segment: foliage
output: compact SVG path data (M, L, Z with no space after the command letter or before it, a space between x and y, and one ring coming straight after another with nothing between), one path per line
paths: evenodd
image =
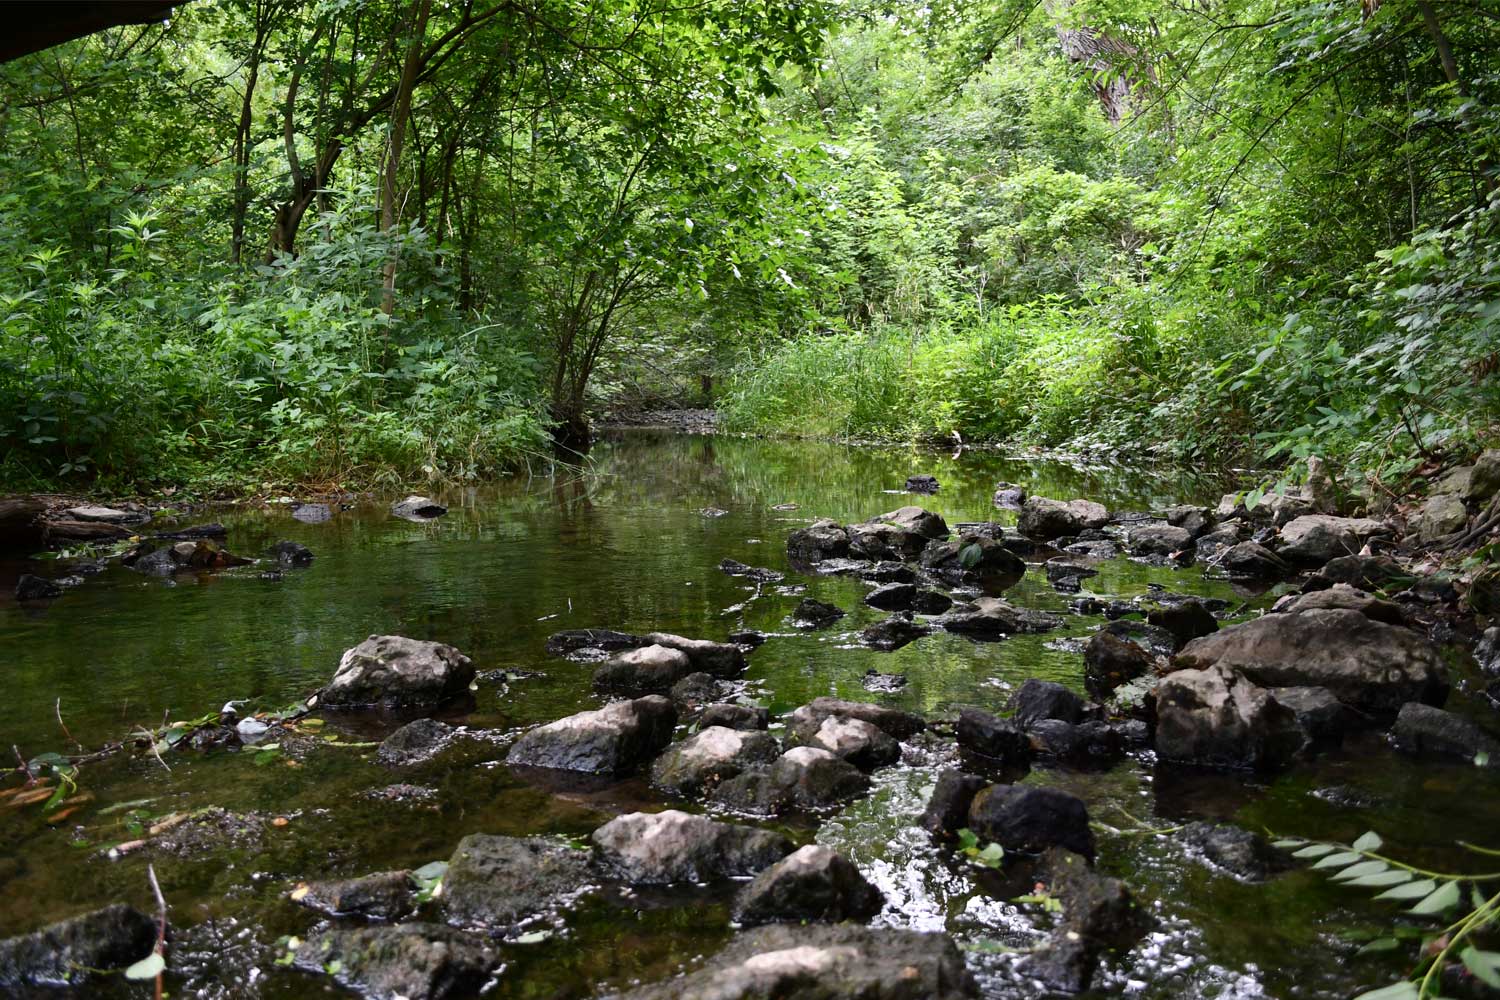
M1005 853L1004 848L996 843L982 843L975 832L968 828L963 828L957 831L959 851L973 863L984 867L995 868L1002 867Z

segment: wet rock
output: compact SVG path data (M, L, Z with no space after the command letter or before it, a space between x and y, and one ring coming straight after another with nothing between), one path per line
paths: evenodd
M721 695L721 683L707 673L697 672L687 675L671 687L670 696L676 705L688 707L707 704L716 701Z
M512 747L507 757L509 764L576 771L606 775L623 775L654 756L670 742L677 719L677 713L670 700L657 694L629 701L617 702L596 710L582 712L536 728L523 735Z
M702 968L690 974L622 994L618 1000L955 1000L979 996L977 985L966 968L962 954L947 935L840 923L807 925L773 924L748 930L736 936Z
M958 604L937 621L945 630L981 641L992 641L1016 634L1046 632L1060 625L1063 620L1051 614L1018 608L996 597L981 597L969 604Z
M251 561L232 553L210 541L182 541L160 547L153 543L144 543L135 550L134 557L127 563L133 570L150 575L168 576L178 572L198 571L204 572L246 565Z
M811 844L800 848L758 875L737 897L732 912L734 921L746 927L774 923L816 924L847 921L866 922L884 907L884 895L866 880L854 865L829 847Z
M428 521L445 515L448 511L447 507L428 498L415 495L411 495L392 505L391 513L398 517L413 521Z
M993 593L1006 589L1021 579L1027 569L1024 560L1012 552L1000 541L978 534L963 534L953 541L936 540L929 543L921 554L921 565L934 577L950 585L978 584Z
M1086 557L1068 556L1058 556L1047 560L1043 567L1048 580L1054 584L1069 580L1075 586L1083 579L1095 576L1099 573L1092 560Z
M1096 852L1086 805L1077 797L1055 788L1025 785L998 784L987 787L976 796L970 808L968 825L981 839L999 844L1008 851L1039 853L1050 847L1064 847L1091 860Z
M820 520L805 528L796 530L789 535L787 542L787 554L795 563L812 564L828 559L849 556L849 535L837 522L830 520Z
M207 753L218 750L236 750L242 745L241 733L236 727L225 725L206 725L195 728L185 742L186 747L195 751ZM240 724L254 723L264 726L259 720L242 720Z
M1027 498L1027 491L1018 485L1006 482L1001 482L996 484L992 497L992 502L995 507L1008 510L1021 510Z
M825 749L866 772L900 761L901 750L898 742L875 725L859 719L833 715L825 718L815 731L808 732L793 727L792 737L804 745Z
M22 574L18 579L15 592L15 600L24 602L33 601L51 600L61 596L63 592L62 588L54 581L31 574Z
M723 703L708 705L698 719L701 728L705 729L715 726L744 731L755 730L765 730L769 723L769 711L763 707Z
M933 836L940 839L952 839L961 828L967 828L969 811L974 799L988 784L984 779L952 769L946 769L939 773L936 785L919 820L919 824Z
M592 680L597 690L632 694L667 693L675 684L694 672L693 665L685 652L660 645L654 644L613 654L596 669Z
M886 523L927 539L946 539L949 534L949 528L941 516L918 506L908 505L878 516L866 523Z
M157 922L128 905L116 904L50 925L32 933L0 941L0 987L9 990L83 981L95 970L122 969L145 957L153 950L157 936ZM15 992L14 996L32 996L35 992Z
M889 583L878 588L865 597L864 603L881 610L892 611L910 610L925 615L938 615L952 607L953 600L940 592L920 588L910 583Z
M630 882L646 884L711 881L758 874L792 852L794 845L783 835L753 827L722 822L676 810L655 813L632 813L619 816L594 831L592 836L597 864L612 876Z
M444 644L391 635L373 636L345 652L331 682L322 692L320 703L323 708L351 708L378 705L389 706L433 707L466 694L476 674L470 659L453 647Z
M1365 518L1345 518L1323 514L1307 514L1294 519L1280 528L1278 554L1287 561L1299 565L1321 565L1336 557L1358 553L1365 542L1373 536L1390 533L1389 526L1381 521Z
M904 674L882 673L871 668L865 672L862 678L862 685L865 689L875 693L893 693L900 690L906 686L908 680Z
M1175 647L1180 648L1193 639L1213 634L1219 630L1219 623L1212 613L1199 601L1189 600L1174 605L1152 609L1147 614L1148 623L1170 632L1175 640Z
M1272 697L1271 693L1222 665L1199 669L1180 670L1162 679L1156 687L1156 750L1162 759L1211 766L1271 770L1285 766L1301 751L1306 740L1293 712Z
M748 666L743 648L731 643L721 643L708 640L692 639L670 633L652 632L643 637L646 643L662 646L681 652L686 655L694 671L702 671L721 679L733 679L739 677Z
M904 486L905 491L910 493L935 494L940 490L940 484L936 477L928 474L922 474L908 477Z
M549 839L470 834L459 841L443 878L442 905L444 919L455 926L490 931L508 932L569 902L590 884L589 853Z
M607 629L580 629L563 631L551 635L546 642L545 649L550 656L571 658L587 651L597 651L611 653L636 648L646 644L643 637Z
M861 641L866 645L878 650L889 651L899 648L931 633L932 629L928 626L914 622L910 612L903 612L894 615L861 631Z
M731 633L728 637L728 641L747 649L754 649L764 644L768 637L765 633L752 630L743 630Z
M499 963L500 955L483 939L442 925L416 922L355 928L332 927L312 933L295 952L294 966L320 975L332 969L335 980L373 1000L443 1000L476 995Z
M1014 692L1009 703L1014 721L1024 728L1042 719L1058 719L1075 724L1082 720L1088 708L1080 697L1060 683L1031 678L1026 681Z
M1287 854L1274 847L1262 836L1229 824L1217 824L1199 821L1188 824L1177 835L1192 853L1214 867L1246 881L1261 881L1290 868L1293 864Z
M888 522L874 521L847 526L851 556L876 561L908 561L916 559L929 542L928 538L922 534Z
M817 600L806 596L795 608L790 616L792 624L796 627L810 629L826 628L845 616L846 612L835 605Z
M1448 691L1447 674L1438 648L1416 631L1370 619L1357 611L1344 609L1316 609L1293 614L1269 614L1190 642L1172 661L1173 669L1199 669L1214 665L1240 673L1257 685L1268 687L1313 686L1329 688L1342 702L1366 714L1392 716L1407 700L1441 704Z
M1045 944L1024 960L1023 970L1053 989L1075 994L1089 989L1100 961L1106 954L1124 954L1151 928L1153 921L1146 909L1136 902L1128 888L1120 880L1103 876L1092 870L1086 859L1073 852L1053 847L1042 860L1050 893L1063 905L1063 920Z
M1254 541L1244 541L1232 546L1218 558L1217 565L1232 577L1244 579L1266 581L1280 579L1290 575L1292 570L1285 560L1264 546Z
M1139 556L1158 556L1167 557L1180 553L1193 551L1194 536L1186 528L1173 526L1168 524L1147 524L1134 527L1129 531L1126 545L1131 554Z
M1468 524L1468 512L1462 498L1451 494L1438 494L1428 498L1422 507L1413 526L1419 542L1430 544L1445 536L1456 533Z
M1107 698L1122 684L1146 675L1154 668L1155 658L1137 643L1105 631L1099 631L1091 637L1084 651L1084 681L1086 690L1096 698Z
M1102 505L1085 500L1060 501L1033 496L1024 502L1018 524L1020 534L1034 539L1051 540L1067 536L1075 536L1087 528L1103 528L1109 521L1108 511Z
M1389 585L1410 580L1410 574L1391 558L1384 556L1347 555L1332 559L1307 580L1302 590L1308 592L1328 588L1338 583L1346 584L1360 590L1369 591L1384 589Z
M1125 746L1120 733L1104 722L1096 721L1074 724L1056 719L1044 719L1036 722L1026 731L1033 754L1077 764L1108 764L1124 756Z
M388 766L408 766L429 761L448 746L456 730L452 726L424 717L400 727L381 743L376 755L377 761Z
M1197 539L1215 526L1215 516L1209 508L1189 505L1178 505L1167 508L1163 513L1169 525L1186 530L1193 539Z
M893 738L899 740L907 739L923 731L927 725L920 715L866 702L855 702L824 696L796 709L788 719L788 729L807 738L817 732L829 717L840 717L861 720L875 726Z
M707 791L723 780L731 778L756 765L769 764L781 754L781 746L774 736L760 729L743 730L717 726L706 726L688 738L669 747L654 763L651 773L653 783L664 790L683 796L694 796Z
M1110 540L1093 540L1072 543L1063 548L1063 552L1079 558L1073 561L1080 563L1086 568L1090 568L1103 561L1116 558L1121 550ZM1086 573L1090 576L1095 574Z
M1328 588L1282 598L1272 607L1272 612L1278 614L1293 614L1314 610L1350 610L1355 611L1373 620L1395 625L1406 625L1410 623L1407 613L1401 606L1390 601L1383 600L1341 583Z
M775 583L785 579L785 575L777 571L765 568L751 566L726 557L717 567L723 572L731 576L742 577L761 582Z
M1294 713L1299 727L1313 740L1319 742L1336 741L1359 720L1358 715L1325 687L1276 687L1270 689L1271 697Z
M410 915L416 908L415 890L409 872L404 870L374 874L350 879L322 880L307 883L291 893L291 900L328 916L340 917L351 916L384 921L396 921Z
M306 566L311 564L314 554L305 546L295 541L281 540L272 545L266 552L266 556L284 566Z
M1500 741L1466 718L1426 704L1411 702L1402 706L1390 734L1392 744L1407 753L1451 756L1473 761L1477 754L1485 754L1494 766L1500 766Z
M916 572L910 567L903 563L894 561L883 561L868 565L859 570L857 574L860 578L870 582L881 584L892 583L911 583L916 581Z
M1483 633L1474 650L1474 657L1484 674L1491 677L1500 676L1500 626L1492 626Z
M1177 648L1176 637L1165 629L1136 620L1124 619L1109 622L1099 631L1134 642L1156 657L1171 657Z
M380 802L412 804L436 808L437 791L433 788L406 783L395 783L387 786L362 793L361 797Z
M331 520L333 513L329 505L321 503L299 503L292 506L291 513L293 518L304 523L323 523Z
M1030 757L1030 743L1022 727L1010 720L1002 719L978 709L966 708L960 710L955 729L958 745L965 750L1009 764L1024 764Z
M797 746L785 752L767 769L747 772L720 784L713 795L713 801L739 812L771 816L793 811L816 812L828 810L864 793L869 787L869 778L855 766L826 750L810 746Z

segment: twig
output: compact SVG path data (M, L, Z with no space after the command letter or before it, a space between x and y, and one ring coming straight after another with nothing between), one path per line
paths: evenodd
M35 781L35 775L31 770L28 764L16 745L13 743L12 750L19 764L19 770L26 774L28 783Z
M167 923L167 906L152 864L148 863L148 878L156 900L158 909L158 938L153 952L159 955L164 955L165 945L165 935ZM163 994L163 985L162 972L158 972L155 981L155 1000L162 1000Z
M60 707L60 695L56 700L55 707L55 711L57 719L66 739L74 745L77 750L81 753L84 749L82 745L71 733L62 718Z

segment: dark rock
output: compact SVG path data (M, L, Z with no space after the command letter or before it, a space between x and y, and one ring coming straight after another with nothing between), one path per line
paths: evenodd
M1067 536L1076 536L1086 528L1103 528L1109 521L1108 510L1101 505L1087 500L1058 501L1031 495L1024 503L1018 523L1019 533L1030 538L1048 541Z
M1194 546L1198 562L1214 562L1226 551L1246 539L1247 531L1245 524L1238 521L1232 521L1206 531L1195 539Z
M579 629L555 633L546 640L545 649L549 656L570 657L586 650L596 650L609 653L636 648L646 644L643 637L607 629Z
M598 690L631 694L665 693L672 690L673 686L695 671L688 655L678 650L655 644L615 653L595 669L593 684Z
M1156 687L1156 750L1163 760L1227 767L1269 770L1287 765L1302 749L1306 740L1294 713L1273 698L1269 692L1221 665L1204 669L1180 670L1162 679Z
M993 641L1015 634L1044 632L1061 625L1062 619L1047 613L1018 608L998 598L982 597L969 604L958 604L937 621L945 630L980 641Z
M611 775L625 774L656 754L670 742L677 719L677 713L670 700L657 694L629 701L613 703L599 710L582 712L536 728L523 735L511 748L506 760L511 764Z
M350 708L376 705L395 706L436 706L467 694L476 672L469 658L449 645L392 635L373 636L345 652L332 680L319 696L322 708Z
M1327 688L1315 687L1276 687L1269 690L1273 698L1293 712L1300 728L1313 740L1319 742L1336 741L1348 729L1358 721L1358 715L1341 702Z
M425 497L412 495L392 505L391 511L395 516L412 521L428 521L445 515L448 511L447 507Z
M996 485L992 498L992 502L995 507L1008 510L1021 510L1027 498L1027 494L1024 488L1017 485L1005 482L1001 482Z
M725 823L675 810L656 813L636 812L619 816L594 831L592 836L597 864L610 875L633 883L652 884L708 881L759 874L793 851L794 845L784 835L743 825Z
M905 491L911 493L934 494L939 491L940 485L936 477L928 474L922 474L908 477L904 487Z
M43 928L32 933L0 941L0 988L17 991L10 996L36 996L36 991L19 992L21 988L77 982L87 979L94 970L113 970L125 968L151 953L157 940L157 925L155 920L124 904L115 904Z
M981 778L952 769L946 769L939 773L937 783L919 820L919 824L931 834L940 839L952 839L959 830L967 827L970 807L976 795L989 784Z
M1245 541L1232 546L1217 559L1217 564L1232 577L1265 581L1280 579L1292 574L1291 567L1278 555L1257 542Z
M910 612L902 612L894 615L861 631L861 641L872 648L884 651L889 651L899 648L931 633L932 629L928 626L914 622Z
M143 543L133 552L134 558L125 563L135 570L149 575L168 576L178 572L197 571L202 572L247 565L250 560L231 553L209 540L180 541L170 545L157 546L153 543Z
M770 569L751 566L726 557L717 567L723 572L731 576L742 577L761 582L775 583L785 579L784 574Z
M492 932L509 932L572 901L590 882L589 854L550 839L469 834L459 842L444 874L441 901L444 918L453 925Z
M789 535L787 542L787 554L793 561L805 564L817 563L827 559L849 556L849 537L843 527L831 520L820 520L805 528L796 530Z
M1127 539L1127 548L1134 556L1173 556L1180 553L1193 551L1194 536L1186 528L1159 524L1148 524L1135 527L1129 531Z
M227 536L227 528L221 523L206 523L171 531L154 533L152 537L159 540L192 540L222 538Z
M923 731L927 727L922 717L909 712L864 702L855 702L824 696L796 709L788 719L788 729L806 735L814 734L828 717L841 717L855 719L870 723L897 740L907 739Z
M291 899L301 905L330 916L339 917L351 916L386 921L400 920L414 912L416 907L415 891L409 871L402 870L375 874L349 879L312 881L292 892Z
M700 727L704 729L715 726L738 730L765 730L769 723L769 711L763 707L734 704L711 704L706 707L698 719Z
M1082 719L1086 711L1086 706L1080 697L1060 683L1031 678L1026 681L1015 691L1010 700L1014 721L1025 729L1041 719L1058 719L1075 724Z
M1149 673L1154 668L1155 658L1135 642L1101 630L1091 637L1084 651L1084 681L1086 690L1093 696L1101 699L1109 697L1119 686Z
M311 564L314 554L305 546L295 541L281 540L272 545L266 552L267 557L285 566L306 566Z
M879 610L894 611L910 609L915 600L918 589L914 583L891 583L879 587L864 598L864 603Z
M1280 528L1278 554L1283 559L1297 565L1323 565L1333 558L1358 553L1365 542L1371 537L1390 533L1390 527L1384 522L1367 518L1345 518L1323 514L1306 514L1290 521Z
M726 947L695 972L659 984L641 987L621 995L617 1000L957 1000L979 996L977 985L966 968L962 953L946 935L839 923L806 925L770 924L734 936Z
M1186 505L1180 505L1167 508L1164 513L1169 525L1187 530L1192 538L1197 539L1215 526L1215 515L1209 508Z
M1153 921L1148 912L1136 902L1128 888L1120 880L1103 876L1093 871L1085 858L1071 851L1055 848L1048 850L1043 861L1049 892L1063 907L1063 921L1046 943L1023 961L1024 973L1042 981L1047 987L1073 994L1089 989L1101 958L1108 953L1119 955L1129 950L1151 928Z
M951 585L978 584L988 592L996 593L1014 585L1025 573L1026 565L1023 559L1012 552L1001 542L980 534L963 534L953 541L933 540L921 551L921 565L937 579Z
M707 673L697 672L686 675L671 687L670 696L677 705L688 706L703 705L714 702L720 697L720 682Z
M1147 614L1148 623L1170 632L1175 640L1175 646L1179 649L1193 639L1212 634L1219 630L1219 623L1212 613L1200 601L1190 600L1175 605L1151 609Z
M1381 590L1393 584L1408 582L1412 579L1409 573L1388 556L1347 555L1332 559L1307 580L1303 588L1306 592L1325 589L1340 583L1365 591Z
M725 779L731 778L756 765L769 764L781 755L781 747L777 739L765 731L757 729L746 730L708 725L681 742L672 745L652 764L652 782L664 790L683 796L692 796L704 793Z
M1075 542L1065 546L1063 552L1080 558L1085 566L1094 566L1097 562L1116 558L1121 550L1111 541L1106 539Z
M765 643L768 637L765 633L751 630L744 630L731 633L728 637L728 641L737 645L751 649L757 648Z
M721 783L713 794L714 801L735 811L761 815L779 815L791 811L810 812L826 811L864 793L869 787L869 778L855 766L826 750L810 746L797 746L787 751L767 769L747 772Z
M809 727L792 727L791 737L801 744L826 750L867 772L898 762L902 752L898 742L872 723L859 719L831 714L814 730Z
M293 505L291 510L292 518L304 523L323 523L331 520L333 513L329 505L321 503L301 503Z
M894 561L883 561L868 565L856 573L860 578L875 583L910 583L916 581L916 573L911 567L903 563Z
M1046 561L1043 568L1049 581L1055 584L1071 579L1075 584L1083 579L1095 576L1099 573L1090 559L1066 556L1057 556Z
M791 621L795 627L814 629L827 627L847 615L844 611L835 605L817 600L806 596L792 612Z
M1030 758L1030 743L1023 729L1015 721L1001 719L989 713L973 708L965 708L960 710L955 729L960 748L1009 764L1023 764Z
M15 592L16 601L37 601L54 599L61 596L63 592L62 587L52 580L30 574L21 574L18 579Z
M1183 843L1196 855L1211 865L1243 880L1260 881L1292 867L1292 861L1287 854L1272 846L1264 837L1232 825L1201 822L1188 823L1178 834Z
M949 534L949 528L941 516L918 506L908 505L878 516L865 523L886 523L927 539L946 539Z
M1089 722L1076 725L1059 719L1044 719L1036 722L1026 731L1031 749L1035 755L1076 763L1109 763L1124 755L1124 744L1118 732L1104 722Z
M1493 626L1485 630L1475 647L1473 655L1485 675L1491 677L1500 676L1500 626Z
M193 750L206 753L218 750L237 750L242 744L242 737L235 727L227 725L206 725L195 728L186 740L186 746Z
M1109 622L1099 631L1135 642L1151 654L1158 657L1171 657L1177 648L1176 638L1165 629L1136 620L1123 619Z
M324 973L333 968L334 979L373 1000L445 1000L476 995L501 960L497 952L481 938L441 925L418 922L353 928L332 927L312 933L295 952L294 965L309 972Z
M774 923L836 923L844 921L864 922L878 914L884 905L884 895L866 880L854 865L829 847L812 844L800 848L761 873L739 893L733 908L733 919L744 927Z
M1272 613L1281 614L1292 614L1314 610L1349 610L1356 611L1373 620L1395 625L1409 625L1410 621L1406 611L1396 603L1380 599L1346 584L1339 583L1325 589L1284 597L1273 606Z
M454 727L429 718L421 718L400 727L383 741L377 751L376 758L380 763L390 766L406 766L425 762L430 760L448 746L455 731Z
M1402 706L1390 735L1392 742L1397 748L1409 753L1453 756L1472 761L1480 753L1486 754L1494 766L1500 766L1500 741L1466 718L1426 704L1410 702Z
M865 689L875 693L892 693L900 690L906 686L908 680L904 674L882 673L871 668L862 676L862 685Z
M968 825L980 839L997 843L1008 851L1039 853L1050 847L1061 846L1092 860L1096 850L1086 807L1080 799L1059 789L1038 786L1001 784L988 787L976 796L970 808Z
M847 527L851 556L876 561L894 560L899 561L909 561L917 558L930 540L924 535L889 522L872 521L853 525Z
M748 666L743 648L731 643L721 643L708 640L692 639L669 633L654 632L644 635L645 643L662 646L681 652L687 656L693 670L705 672L719 679L737 679Z

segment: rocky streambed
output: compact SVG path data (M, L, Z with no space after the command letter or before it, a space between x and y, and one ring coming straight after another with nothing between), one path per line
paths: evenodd
M597 476L538 490L443 496L445 511L357 504L315 520L280 511L224 515L221 540L125 541L84 585L0 612L17 667L1 718L26 770L4 784L0 984L19 993L138 996L145 987L114 972L160 949L173 995L305 997L342 989L372 996L929 997L1062 995L1342 997L1401 976L1405 955L1355 953L1392 920L1380 902L1332 884L1270 843L1277 835L1345 842L1376 828L1389 851L1435 867L1462 863L1461 838L1492 844L1496 805L1487 681L1451 582L1413 570L1401 524L1328 514L1313 495L1250 510L1206 485L1054 465L631 434L610 443ZM10 571L49 580L69 569L28 559ZM150 884L155 877L167 905L165 944ZM123 745L90 757L75 746L123 737ZM163 573L125 566L159 552ZM265 554L242 565L213 551Z

